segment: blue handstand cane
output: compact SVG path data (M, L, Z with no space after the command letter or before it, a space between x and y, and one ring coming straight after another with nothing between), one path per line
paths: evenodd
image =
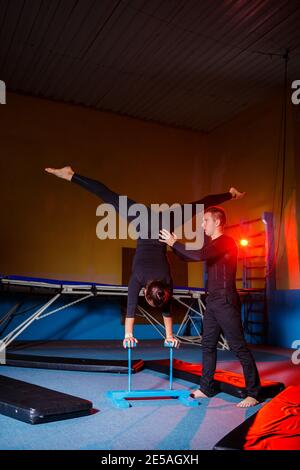
M121 408L128 408L131 406L129 400L132 399L146 399L169 398L178 399L184 406L195 407L199 405L197 401L190 398L190 392L187 390L173 390L173 345L169 342L165 342L165 347L169 348L170 355L169 390L138 390L132 391L132 367L131 369L132 361L132 347L129 341L128 344L128 391L110 391L106 394L116 407ZM133 347L137 346L135 343Z

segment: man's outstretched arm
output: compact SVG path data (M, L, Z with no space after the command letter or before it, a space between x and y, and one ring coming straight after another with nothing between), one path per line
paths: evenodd
M207 261L212 259L216 259L234 248L228 244L231 242L227 242L216 239L216 240L205 245L201 249L191 250L187 250L184 244L177 241L177 237L175 233L171 233L163 228L160 232L160 242L164 243L173 248L175 252L179 257L185 261Z

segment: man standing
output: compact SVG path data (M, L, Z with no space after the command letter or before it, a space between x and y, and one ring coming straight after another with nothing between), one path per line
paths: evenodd
M217 356L217 344L222 330L231 348L239 359L243 369L245 379L247 395L237 406L242 407L254 406L259 403L258 398L260 387L260 381L258 371L253 357L246 343L243 332L240 309L241 305L235 282L237 265L238 247L232 238L224 234L224 229L226 222L226 215L223 209L214 205L205 210L202 225L206 235L211 237L211 241L199 250L187 250L184 244L178 242L174 231L172 235L164 228L160 233L160 241L172 247L177 255L186 261L206 261L208 272L208 288L207 307L204 315L202 344L203 354L203 367L200 388L192 394L192 398L208 398L216 394L214 379Z

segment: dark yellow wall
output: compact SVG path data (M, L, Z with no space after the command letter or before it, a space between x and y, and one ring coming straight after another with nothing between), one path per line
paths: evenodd
M9 93L6 105L1 107L1 123L0 130L1 152L0 182L2 207L1 212L2 227L0 233L1 259L1 273L114 283L121 283L121 246L135 246L133 241L101 241L96 238L96 208L99 203L97 199L77 186L44 173L44 168L48 166L59 167L69 164L79 173L96 179L100 179L113 189L138 201L146 203L188 201L201 197L208 187L206 138L199 133L179 130L85 108L17 95ZM199 282L200 265L191 267L191 283Z
M279 231L279 208L281 184L281 166L276 174L278 157L282 161L282 155L278 155L282 95L278 92L262 103L244 112L208 135L166 127L81 107L12 94L8 94L7 105L0 107L1 117L0 135L1 147L0 169L1 207L1 226L0 236L1 273L114 283L121 283L121 246L135 246L133 241L99 241L95 235L97 198L74 185L43 173L46 166L59 167L70 163L78 173L101 180L113 189L140 202L187 202L208 193L224 192L234 185L247 192L247 197L241 201L227 202L226 207L230 224L260 216L262 212L274 210L277 236ZM295 215L299 206L299 174L300 146L299 142L300 126L296 122L292 105L288 112L288 130L286 180L284 206L284 222L278 256L277 283L278 288L299 288L299 221ZM202 271L199 264L189 263L189 285L202 285Z
M230 209L227 204L229 224L237 223L242 219L246 220L258 218L264 211L274 211L276 240L281 229L281 234L277 259L277 288L300 288L299 275L299 250L294 250L296 244L299 248L299 222L296 217L296 190L299 194L299 180L296 188L296 151L295 146L300 134L296 132L294 110L289 98L287 110L287 141L283 222L281 227L279 223L282 169L282 145L279 141L281 123L282 93L277 92L264 102L247 110L229 122L209 134L208 140L209 169L211 189L217 190L230 185L236 186L247 192L247 197L241 201L231 202ZM290 260L288 264L288 252Z

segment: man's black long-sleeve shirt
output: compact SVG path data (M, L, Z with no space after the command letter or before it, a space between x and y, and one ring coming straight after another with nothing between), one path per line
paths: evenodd
M146 286L149 281L154 280L161 280L168 284L172 287L172 280L169 263L167 257L167 249L166 245L160 242L157 233L157 238L138 238L136 251L133 262L132 268L132 272L128 287L127 317L133 317L137 306L139 293L142 288ZM119 213L119 194L113 191L101 182L79 175L75 173L71 180L73 182L99 197L103 202L111 204ZM206 207L220 204L233 198L230 192L216 195L209 195L192 203L192 216L196 215L196 204L202 204ZM177 226L171 213L170 219L171 223L170 231L173 231ZM151 208L147 207L147 217L148 227L150 227L151 215ZM131 199L127 199L128 211L136 202ZM164 228L163 223L162 214L160 214L159 221L159 229ZM130 222L134 220L135 216L127 216L127 221ZM182 218L180 225L187 221ZM166 316L169 312L165 312Z
M230 237L224 234L208 243L198 250L187 250L184 244L177 241L174 243L173 248L176 254L185 261L206 261L207 269L207 291L212 293L220 289L231 290L236 290L236 276L237 264L238 248L236 242Z

